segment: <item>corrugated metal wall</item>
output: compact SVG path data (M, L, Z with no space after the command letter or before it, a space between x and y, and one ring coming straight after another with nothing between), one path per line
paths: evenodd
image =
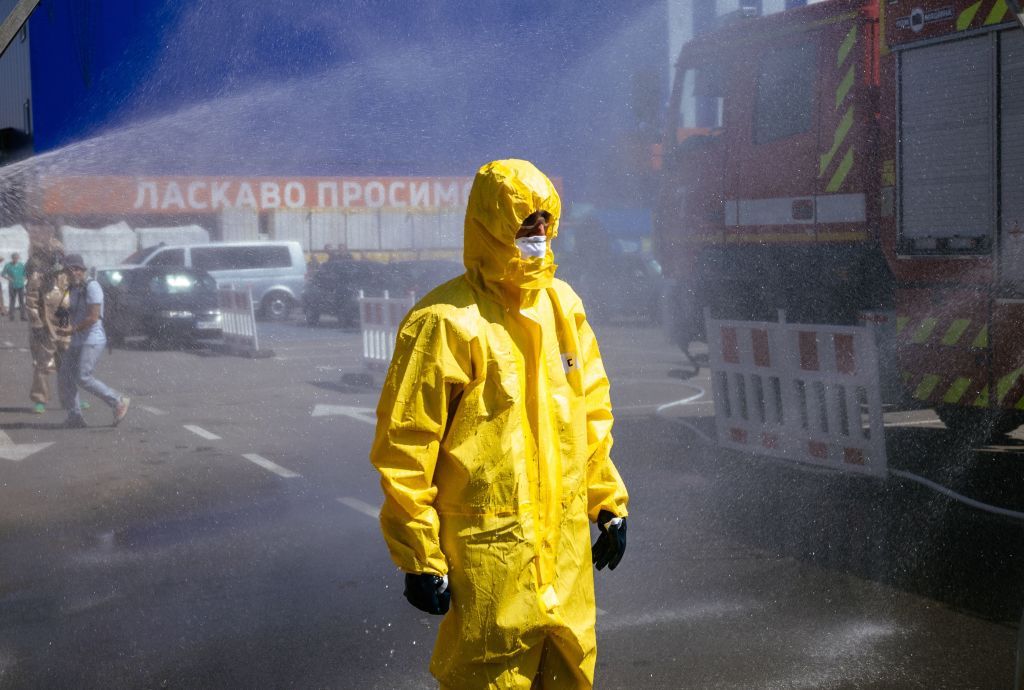
M451 210L416 212L401 210L368 209L345 211L323 211L311 212L305 209L282 209L269 212L269 235L276 240L294 240L299 242L305 251L320 251L329 244L353 251L383 251L462 250L464 212Z
M31 112L25 108L31 97L31 79L28 28L27 24L23 31L17 35L0 59L0 128L13 128L27 132L31 131ZM18 0L0 0L0 21L6 18Z
M220 241L251 241L259 239L259 216L255 210L247 208L233 208L220 210Z

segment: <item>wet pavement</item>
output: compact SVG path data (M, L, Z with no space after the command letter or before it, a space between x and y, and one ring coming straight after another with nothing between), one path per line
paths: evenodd
M97 375L133 397L132 413L119 428L109 428L110 412L93 400L88 430L61 430L59 410L39 417L28 412L29 362L23 325L0 323L0 426L13 447L50 443L17 461L0 461L0 687L245 687L434 688L426 669L437 622L408 607L372 516L381 494L367 459L376 394L360 362L360 334L333 327L263 324L260 341L275 351L274 359L229 358L210 351L151 350L140 345L105 355ZM598 328L618 410L614 457L631 490L630 544L617 571L597 573L600 688L1010 688L1024 581L1022 524L976 510L907 480L858 479L716 449L707 373L685 380L669 374L687 367L655 329L626 323ZM946 482L957 491L1020 510L1013 471L1024 458L1014 437L981 449L963 447L924 412L890 432L890 465Z

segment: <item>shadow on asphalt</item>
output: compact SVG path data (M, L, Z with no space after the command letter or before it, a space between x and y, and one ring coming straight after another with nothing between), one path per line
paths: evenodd
M908 479L891 475L885 480L801 468L778 461L709 446L684 427L654 416L616 420L616 447L620 457L641 458L671 466L680 476L697 474L708 481L699 494L701 528L783 557L792 557L828 569L891 585L982 617L1017 626L1024 603L1024 525L1020 520L985 512ZM889 428L889 467L922 476L968 498L1012 510L1024 512L1024 443L1016 439L1001 439L995 444L975 448L944 429ZM686 420L713 438L714 426L711 417Z
M26 422L20 422L0 424L0 429L5 430L31 429L44 430L60 430L65 428L62 420L61 422L36 423ZM27 413L32 410L26 410ZM4 411L2 408L0 412Z
M308 381L307 383L318 388L335 392L346 394L355 394L380 391L380 384L372 375L360 373L348 373L342 375L338 381Z
M218 349L220 345L219 341L183 342L163 342L144 339L140 340L129 340L108 349L108 353L115 357L118 350L140 352L156 352L167 351L180 352L200 357L220 357L225 354Z

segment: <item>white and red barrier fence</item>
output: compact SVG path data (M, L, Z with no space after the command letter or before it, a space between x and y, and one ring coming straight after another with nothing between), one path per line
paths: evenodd
M390 363L393 353L399 325L416 302L415 294L410 293L403 297L391 297L385 290L382 297L366 297L360 289L359 296L360 320L363 342L363 362L370 369L386 369Z
M887 467L875 327L870 320L862 327L786 323L783 311L776 322L715 320L705 311L715 408L716 428L721 446L868 475L885 476Z
M251 356L259 352L259 344L256 326L255 312L250 288L242 289L227 285L217 287L224 348L230 353Z

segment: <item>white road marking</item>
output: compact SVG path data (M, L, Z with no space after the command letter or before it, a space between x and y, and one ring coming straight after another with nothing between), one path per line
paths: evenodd
M168 413L152 406L139 405L140 409L155 415L165 415Z
M10 341L4 341L4 343L3 343L5 347L10 348L14 347L14 344Z
M184 428L201 437L208 440L221 440L221 437L198 426L194 425L184 425Z
M301 475L278 465L257 454L244 454L243 457L253 463L284 478L291 478L300 477Z
M613 405L613 412L620 411L649 410L661 411L663 404L657 403L651 403L649 404L625 405ZM688 407L701 408L714 405L713 401L708 400L706 401L695 401L684 403L669 403L670 406L680 406L684 405Z
M934 418L929 420L922 420L898 422L885 422L884 427L895 427L917 425L943 425L942 421ZM866 426L862 428L868 429L870 427Z
M699 400L706 395L706 391L702 388L698 386L690 386L698 391L692 395L682 399L661 405L656 410L659 414L670 408L694 404Z
M375 507L356 498L343 497L335 499L340 503L349 507L354 510L374 519L379 519L380 507Z
M49 442L30 444L15 444L6 432L0 429L0 458L16 462L20 462L31 455L48 447L54 443Z
M649 410L658 408L660 404L655 403L651 404L623 405L614 405L614 412L629 411L636 411Z
M333 416L346 416L373 425L377 423L375 411L371 408L365 408L346 406L317 404L312 411L312 417Z

